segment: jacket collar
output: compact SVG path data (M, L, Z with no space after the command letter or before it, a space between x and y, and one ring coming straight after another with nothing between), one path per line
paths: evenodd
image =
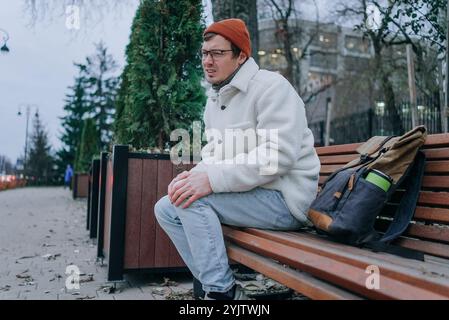
M230 83L221 88L219 92L221 93L226 90L230 87L234 87L242 92L246 92L248 88L249 82L256 74L259 70L259 67L255 61L251 56L241 67L240 69L233 78ZM210 88L209 93L208 91L208 96L215 96L217 95L214 89Z
M247 91L250 80L254 77L259 70L259 67L255 61L251 56L242 66L233 79L230 83L229 85L234 87L241 91L245 92Z

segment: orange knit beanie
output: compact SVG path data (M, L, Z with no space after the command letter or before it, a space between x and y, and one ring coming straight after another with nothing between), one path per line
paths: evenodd
M215 33L220 35L224 37L231 42L245 53L249 58L251 55L251 43L249 33L244 21L240 19L225 19L212 24L204 31L203 35L207 33Z

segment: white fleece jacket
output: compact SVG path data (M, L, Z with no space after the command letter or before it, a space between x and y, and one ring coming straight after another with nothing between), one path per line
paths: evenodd
M204 120L206 128L207 143L202 150L202 160L191 170L207 172L213 192L244 192L259 186L264 188L279 190L292 214L305 225L310 225L307 218L307 211L317 192L320 163L314 148L314 138L307 124L304 105L302 100L287 80L279 74L265 70L260 70L254 59L250 58L240 69L230 83L221 88L218 93L211 88L208 93L208 98L204 114ZM251 137L251 131L260 134L260 129L275 130L266 135L252 135L256 139L247 138L243 147L239 148L234 145L237 139L248 133L247 137ZM278 170L265 170L268 162ZM233 131L234 137L228 134L230 129L243 129Z

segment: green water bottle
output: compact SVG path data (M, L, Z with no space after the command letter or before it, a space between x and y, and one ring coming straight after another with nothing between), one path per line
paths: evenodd
M386 174L380 171L375 169L371 169L368 175L366 176L365 180L379 187L386 192L388 192L388 191L391 186L392 182L392 178Z

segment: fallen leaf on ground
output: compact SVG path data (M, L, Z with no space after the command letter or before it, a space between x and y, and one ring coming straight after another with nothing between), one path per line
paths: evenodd
M194 300L193 289L190 289L186 292L173 292L169 293L166 297L166 300Z
M55 254L46 254L42 256L41 257L47 260L56 260L57 256L58 257L62 255L59 253Z
M247 281L243 282L239 281L235 281L238 283L242 286L243 289L253 291L258 291L264 289L265 289L265 286L263 284L256 281Z
M26 274L24 273L28 271L28 270L24 272L19 274L16 274L16 278L23 279L32 279L31 275Z
M79 280L79 283L82 283L94 281L93 274L90 274L86 277L88 278L83 278Z
M56 246L56 245L44 243L43 242L42 247L51 247Z
M111 294L116 293L116 290L114 286L111 286L107 285L105 286L101 286L99 290L101 290L106 293Z
M167 294L170 289L169 288L157 287L159 288L154 288L152 289L152 293L158 295L163 295Z
M77 297L76 300L88 300L96 298L94 297L96 296L91 296L87 295L85 296Z
M15 260L19 260L33 258L39 256L36 254L37 255L28 256L24 256L20 257L17 259Z
M178 283L169 279L170 278L164 277L164 282L160 285L163 286L178 286Z

